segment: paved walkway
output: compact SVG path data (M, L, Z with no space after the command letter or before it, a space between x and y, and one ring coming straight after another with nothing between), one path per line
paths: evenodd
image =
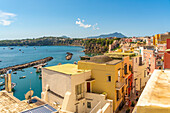
M136 98L137 98L136 94L132 94L130 98L131 104L133 100L135 104L136 106L137 101L136 103ZM125 104L121 110L117 112L120 113L126 113L127 108L128 110L128 105ZM130 113L132 113L132 112L134 108L135 107L131 107L130 105ZM138 97L139 97L139 96L138 95Z

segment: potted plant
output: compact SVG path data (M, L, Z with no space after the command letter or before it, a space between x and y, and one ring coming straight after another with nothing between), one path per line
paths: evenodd
M130 113L130 109L128 108L126 111L126 113Z
M134 101L133 100L131 106L134 107L135 105Z

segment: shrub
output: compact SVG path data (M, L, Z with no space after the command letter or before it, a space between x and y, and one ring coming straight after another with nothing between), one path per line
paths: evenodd
M128 108L126 111L126 113L130 113L130 109Z
M134 107L135 105L134 101L133 100L131 106Z

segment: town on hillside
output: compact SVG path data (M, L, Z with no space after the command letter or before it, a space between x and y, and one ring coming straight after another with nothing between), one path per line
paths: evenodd
M78 62L63 64L59 63L54 66L45 67L41 65L35 66L36 70L41 72L42 86L41 98L36 96L32 97L33 93L30 86L29 92L25 96L25 100L20 100L13 96L11 81L12 68L5 73L5 85L4 90L0 91L0 112L3 113L7 112L12 113L33 113L42 111L42 113L169 113L170 109L169 101L170 101L170 63L170 32L162 34L155 34L154 36L138 37L131 37L119 38L115 37L99 38L86 38L79 40L69 41L72 39L62 39L70 42L65 45L71 45L84 46L84 53L96 53L99 55L87 56L81 56ZM61 46L66 42L60 42Z

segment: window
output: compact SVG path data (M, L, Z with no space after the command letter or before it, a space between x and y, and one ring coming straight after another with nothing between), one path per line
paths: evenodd
M87 102L87 108L91 108L91 102Z
M122 87L122 93L124 93L124 87Z
M108 82L111 82L111 76L108 76Z
M137 57L136 59L136 64L137 62Z
M127 86L127 77L125 81L126 83Z
M118 89L117 92L117 102L120 98L120 94Z
M120 70L118 70L118 82L120 82Z
M150 63L150 57L149 59L149 65Z
M124 67L124 73L126 76L127 72L127 64L125 64Z
M132 71L131 65L129 65L129 71Z
M76 94L76 99L78 100L82 98L84 98L84 83L77 85L75 87L76 92L75 90Z
M144 72L144 78L145 78L147 73L145 69Z

